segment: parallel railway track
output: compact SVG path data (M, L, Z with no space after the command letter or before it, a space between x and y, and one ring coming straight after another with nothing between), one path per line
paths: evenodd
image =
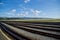
M1 29L6 32L11 36L12 36L14 40L31 40L23 36L16 33L5 26L0 23ZM12 39L11 38L11 40L12 40Z
M6 24L5 23L0 23L0 25L2 30L6 31L8 34L10 34L14 39L19 39L19 40L40 40L41 39L41 40L46 40L46 39L41 39L40 37L42 36L43 38L48 38L48 40L51 39L51 40L55 40L56 39L56 40L60 40L60 29L59 28L55 28L55 27L54 28L53 27L51 28L50 27L37 27L37 26L32 26L32 25L31 26L28 26L28 25L18 25L17 23L15 26L14 23L9 23L7 22ZM31 34L32 36L29 35L26 35L19 32L17 32L18 30L23 30L23 31L26 31L27 34ZM11 27L7 27L7 24L13 27L12 28ZM15 32L15 29L17 29L17 31ZM33 36L35 35L36 37ZM14 28L16 28L14 29ZM31 37L29 38L29 37ZM13 29L13 30L12 29ZM22 34L22 35L21 35Z

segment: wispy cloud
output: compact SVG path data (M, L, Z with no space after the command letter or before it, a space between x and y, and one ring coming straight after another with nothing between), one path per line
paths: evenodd
M14 9L11 10L7 13L9 17L15 16L16 17L25 17L34 16L32 17L39 16L40 15L42 11L37 9L25 8L26 7L22 8L23 9L19 11L21 12L17 12L17 11L18 10Z
M31 0L24 0L25 3L27 3Z
M2 1L0 4L4 4Z
M27 8L23 8L23 11L22 11L16 15L24 17L31 16L34 16L32 17L37 16L38 16L43 12L41 10L35 9ZM31 15L31 14L32 14L33 15Z
M16 12L16 9L12 9L11 12Z
M13 10L10 10L7 12L6 13L8 17L15 17L17 15L15 14L17 10L15 9L11 9Z
M31 12L36 15L38 15L43 11L39 10L31 9Z
M24 16L28 16L29 12L27 11L25 11L17 15L24 17Z

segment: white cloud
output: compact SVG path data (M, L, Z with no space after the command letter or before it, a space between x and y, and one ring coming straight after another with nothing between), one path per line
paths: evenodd
M0 4L4 4L5 3L0 3Z
M28 16L28 13L30 12L26 11L22 11L22 12L15 14L15 16L20 17L24 17Z
M16 11L18 10L14 9L11 10L7 13L9 17L10 16L21 17L26 17L30 16L34 17L37 16L35 17L40 16L41 13L42 15L42 11L37 9L25 8L25 7L21 9L23 10L19 10L21 11L17 13Z
M16 9L12 9L11 12L16 12Z
M15 12L16 14L16 9L11 9L13 10L8 10L10 11L6 12L6 15L8 15L8 17L12 17L16 16Z
M38 15L43 11L31 9L31 12L36 15Z
M5 13L9 15L12 13Z
M29 12L28 11L25 11L19 15L23 16L27 16Z
M24 0L25 3L27 3L31 0Z

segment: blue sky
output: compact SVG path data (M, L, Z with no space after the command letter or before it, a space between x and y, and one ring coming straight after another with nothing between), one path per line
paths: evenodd
M0 17L36 17L49 18L60 18L60 0L0 0Z

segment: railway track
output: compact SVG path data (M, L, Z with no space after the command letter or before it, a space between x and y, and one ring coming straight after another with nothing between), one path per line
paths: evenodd
M0 22L1 29L7 33L11 36L12 36L14 40L31 40L27 38L21 35L20 35L6 27L4 24L3 26ZM12 40L12 39L11 38L11 40Z
M7 32L9 34L15 39L24 40L60 40L60 31L59 33L60 29L59 28L53 27L41 27L33 25L34 26L30 25L23 25L25 24L21 25L17 25L19 24L15 25L14 23L9 24L11 23L0 23L1 28Z

